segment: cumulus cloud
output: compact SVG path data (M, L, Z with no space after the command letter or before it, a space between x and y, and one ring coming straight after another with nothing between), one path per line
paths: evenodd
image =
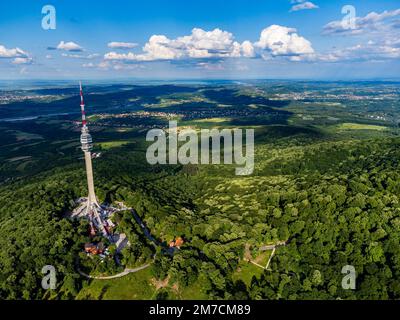
M234 40L232 33L218 29L214 29L213 31L205 31L199 28L194 28L191 35L178 38L176 41L177 46L183 45L186 49L190 57L198 57L202 58L207 57L227 57L231 56L236 57L241 55L241 45Z
M400 38L398 30L398 18L400 15L400 9L387 11L379 13L371 12L363 17L356 17L353 29L344 28L342 21L333 21L324 26L323 34L330 35L354 36L361 35L367 36L370 40L365 44L359 44L348 47L341 50L336 50L326 55L322 55L320 59L325 59L332 62L341 61L380 61L390 59L396 59L400 58L399 50L400 46Z
M310 41L298 33L297 29L279 25L271 25L261 31L259 38L256 42L248 41L238 42L230 32L219 29L208 31L195 27L190 34L172 39L162 34L152 35L142 48L142 50L123 52L112 51L105 54L101 63L89 63L83 64L84 67L106 69L125 70L137 68L141 65L140 62L161 61L170 61L177 65L191 66L208 70L221 70L229 65L228 60L234 59L241 63L246 58L260 58L267 60L279 58L297 62L320 62L333 63L337 62L394 59L400 58L400 39L397 34L368 41L364 44L351 46L341 49L336 49L323 53L315 52ZM370 14L358 20L364 26L369 24L384 21L390 17L396 17L400 12L395 11L386 11L381 14ZM77 54L64 53L64 56L75 58L89 58L89 56ZM294 0L293 4L304 4L306 1ZM109 45L116 49L123 46L117 45Z
M302 56L308 56L314 54L314 50L310 41L298 35L296 29L278 25L272 25L262 30L259 41L254 44L255 47L262 50L262 56L267 59L271 56L298 56L298 58L294 58L291 60L300 60Z
M125 42L117 42L113 41L115 42L109 42L107 46L110 48L115 49L131 49L137 46L138 45L137 43Z
M175 40L169 40L166 36L162 35L153 35L145 45L143 49L146 53L138 55L136 59L140 61L155 60L163 60L174 59L183 57L185 48L184 49L184 44L180 43Z
M123 54L115 52L109 52L104 55L104 59L107 60L120 60L129 61L133 61L137 60L137 55L131 52L125 54L125 53Z
M292 1L292 4L294 4L290 10L290 12L292 12L304 10L318 9L319 7L313 3L309 1L298 0L296 1Z
M164 35L155 35L151 36L148 42L144 45L142 53L137 54L132 52L124 53L110 52L105 54L105 60L145 61L170 60L195 58L218 58L241 57L241 56L250 57L254 56L254 47L248 40L241 44L234 40L232 33L218 29L218 28L211 31L207 31L195 27L190 35L179 37L175 39L170 39Z
M398 10L386 11L381 13L371 12L363 17L355 17L355 28L351 29L349 28L345 28L342 21L334 21L330 22L324 26L323 30L323 34L331 35L334 34L353 35L357 35L365 33L378 32L382 31L386 33L390 32L392 28L396 28L396 21L392 22L393 18L400 16L400 9L396 9Z
M14 64L18 65L27 64L31 64L33 63L33 59L29 57L19 57L15 58L12 62Z
M324 62L346 62L369 61L381 61L391 59L400 59L400 48L391 46L383 43L382 44L378 44L372 41L369 41L365 44L359 44L338 50L335 50L326 54L321 54L317 55L317 60Z
M190 35L183 36L171 39L164 35L155 35L151 36L140 52L109 52L104 55L103 68L113 68L123 69L123 65L132 65L132 68L136 68L139 62L148 61L172 61L179 64L191 64L196 67L211 70L219 70L224 66L223 61L229 58L241 58L240 62L245 58L262 58L266 60L280 58L298 62L332 62L374 59L393 59L399 56L400 39L395 37L385 39L378 42L369 42L364 45L345 48L341 50L337 49L326 53L315 53L311 42L299 34L296 29L279 25L272 25L262 30L258 41L254 42L247 40L240 42L236 41L232 33L218 29L208 31L198 28L194 28ZM99 64L88 64L87 67L99 67ZM384 17L375 17L376 20Z
M137 44L126 42L108 42L108 47L115 49L104 54L102 61L88 62L81 65L86 68L95 68L103 70L132 70L143 67L143 62L162 61L169 61L177 67L191 67L213 71L229 70L233 67L246 69L247 65L242 63L250 58L267 60L278 59L287 60L295 62L323 62L328 63L358 61L377 61L400 58L400 37L396 32L365 40L365 44L359 44L339 49L335 49L325 52L315 52L311 42L303 36L294 28L278 25L270 25L261 31L259 38L256 42L245 40L240 42L236 40L233 34L218 28L208 31L198 28L193 28L190 34L174 38L161 34L152 35L141 49L135 48ZM385 22L389 19L391 28L398 28L399 20L395 18L400 14L400 10L386 11L380 14L371 13L357 20L359 30ZM97 54L88 54L69 52L64 52L61 56L79 59L92 59L98 56ZM72 51L83 50L78 44L69 42L62 42L56 47L60 50ZM305 5L308 1L298 0L293 0L293 5ZM327 25L326 29L333 28L333 23ZM24 59L19 59L17 63L23 63ZM6 49L0 47L0 54ZM117 51L122 49L134 49L126 51Z
M56 49L61 50L73 52L82 52L83 50L83 48L81 46L76 43L71 41L72 42L66 42L62 41L57 45ZM47 49L55 49L51 47Z
M104 70L108 70L111 66L110 62L106 61L103 61L99 63L88 62L90 63L84 63L83 62L82 67L87 68L95 68Z
M206 31L199 28L194 28L190 35L179 37L175 39L171 39L164 35L152 35L140 53L129 52L123 53L113 51L105 54L104 61L117 61L128 63L147 61L169 60L173 61L177 60L186 61L190 59L207 60L213 59L215 60L227 58L252 58L261 57L265 59L269 59L280 56L285 57L293 61L297 61L310 60L314 54L311 42L297 34L297 30L295 29L277 25L272 25L263 30L258 41L253 43L247 39L241 43L235 40L233 34L217 28L211 31ZM197 66L208 66L205 61Z
M82 64L82 67L86 68L95 69L106 71L112 69L117 71L124 70L126 71L131 70L141 69L145 67L144 66L137 64L126 64L120 61L103 61L99 63L93 63L91 62Z
M9 49L2 45L0 45L0 58L20 58L20 57L24 58L28 57L28 53L18 47L16 48Z
M255 52L253 44L249 41L247 40L243 42L241 46L242 51L242 55L245 57L246 57L250 58L255 56Z
M81 54L76 54L62 53L61 56L70 58L79 59L93 59L98 57L101 56L97 53L85 55Z
M33 63L33 59L29 56L28 52L25 51L17 47L18 48L10 48L12 49L7 48L3 45L0 45L0 58L8 59L12 59L11 63L15 65L24 65L31 64Z

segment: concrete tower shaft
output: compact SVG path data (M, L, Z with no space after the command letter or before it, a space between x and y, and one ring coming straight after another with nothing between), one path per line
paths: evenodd
M84 151L85 162L88 186L88 202L97 206L99 206L97 200L95 193L93 175L92 161L91 157L91 153L87 151Z

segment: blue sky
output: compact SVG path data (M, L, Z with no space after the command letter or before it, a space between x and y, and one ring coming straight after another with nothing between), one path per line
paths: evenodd
M201 1L179 0L135 1L131 0L97 1L5 1L0 1L0 79L106 79L131 78L160 79L199 78L227 78L348 79L386 79L399 78L400 64L400 2L388 0L377 1L361 0L354 1L308 0L205 0ZM53 5L56 10L56 30L46 30L42 29L42 8L46 5ZM342 13L342 7L349 4L353 6L356 14L353 20L341 20L347 15Z

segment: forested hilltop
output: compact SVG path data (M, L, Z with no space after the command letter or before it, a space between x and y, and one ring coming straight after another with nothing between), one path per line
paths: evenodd
M265 93L258 97L260 91L281 95L282 84L271 87L259 84L256 92L241 86L214 87L162 88L158 94L154 90L139 88L145 111L158 112L140 120L133 112L138 112L135 99L134 110L122 110L128 116L118 117L113 114L97 114L89 119L96 150L102 156L94 160L96 192L101 201L124 204L134 208L157 241L166 244L180 236L185 242L172 256L152 245L130 214L122 212L117 216L118 227L127 234L132 245L120 255L124 266L134 267L150 261L151 267L123 278L110 280L88 280L77 272L78 264L90 274L115 274L124 269L112 260L87 260L82 253L84 243L89 241L87 224L84 220L74 221L65 218L65 213L74 207L73 201L87 193L84 166L79 147L79 131L74 116L34 119L27 122L0 122L0 129L4 135L0 147L1 166L0 211L0 299L350 299L400 299L400 139L394 113L379 105L355 105L354 100L341 99L340 106L316 97L302 101L286 99L278 105ZM156 123L163 126L170 117L178 117L182 126L205 127L254 127L256 132L255 169L253 175L240 177L234 174L234 165L170 165L150 166L146 161L145 129ZM45 290L41 288L42 267L46 265L54 265L57 271L57 290ZM356 274L356 290L342 289L342 268L347 265L355 266ZM382 101L392 111L399 101ZM124 99L132 99L135 95L124 88ZM244 110L242 115L226 111L230 104L233 110ZM209 113L214 108L225 108L222 114ZM370 117L385 112L387 120ZM185 102L192 112L185 113ZM157 97L150 101L151 94Z

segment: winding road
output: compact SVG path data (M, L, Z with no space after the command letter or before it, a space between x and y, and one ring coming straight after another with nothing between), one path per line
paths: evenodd
M151 265L150 263L143 265L136 268L130 269L128 268L126 269L122 272L121 273L110 276L92 276L85 273L78 269L79 270L77 270L79 274L89 279L106 280L108 280L122 277L128 275L128 274L137 272L141 270L145 269Z

